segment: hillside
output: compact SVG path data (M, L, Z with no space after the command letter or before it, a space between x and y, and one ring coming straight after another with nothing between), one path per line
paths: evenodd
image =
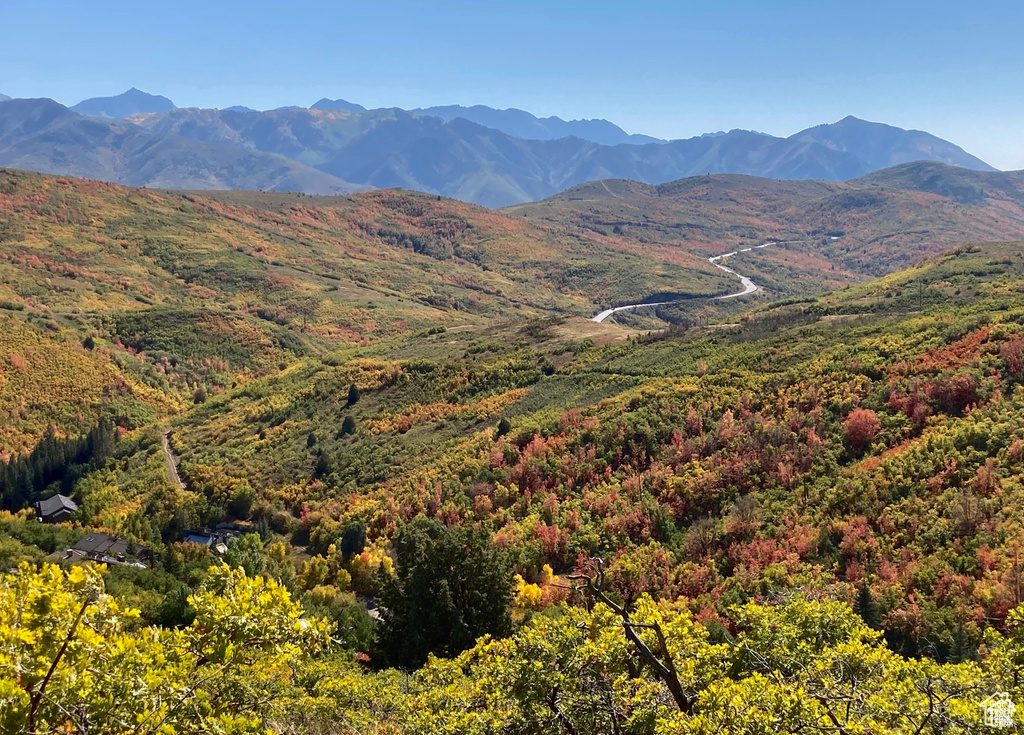
M777 181L753 177L718 175L695 177L655 186L626 181L603 181L578 186L548 200L509 208L508 213L582 232L612 234L642 244L666 245L696 254L713 255L777 239L788 243L741 256L743 272L765 287L762 299L796 295L793 286L815 278L822 289L843 283L834 279L880 276L957 245L978 240L1009 240L1024 237L1024 173L980 172L933 163L919 162L898 166L847 182Z
M8 638L5 717L15 732L62 728L68 712L135 731L321 733L545 732L656 735L806 731L809 721L831 731L913 733L933 720L944 733L978 732L977 692L1006 691L1020 698L1022 596L1019 540L1024 504L1024 242L965 243L873 281L866 274L910 256L878 249L869 236L907 222L906 241L924 253L964 238L964 227L992 235L1018 226L1020 176L912 164L847 184L712 175L659 186L608 180L510 214L409 191L372 191L338 198L257 192L164 192L10 171L0 175L0 569L0 628ZM728 261L798 295L649 332L587 322L597 305L682 286L695 298L678 308L691 316L734 282L705 259L739 243L803 235L812 241L773 245ZM30 507L60 489L78 505L68 522L40 524ZM105 572L74 554L104 535L123 541ZM60 660L36 708L30 696L54 660Z
M7 324L0 360L10 385L43 390L23 374L61 375L68 392L53 385L28 402L22 391L3 392L5 435L0 441L0 454L32 447L50 419L65 431L81 430L106 410L127 427L140 425L134 414L165 415L202 386L209 393L272 371L300 356L434 328L480 325L490 320L559 314L588 317L606 303L667 291L703 294L727 292L731 282L698 257L668 252L653 261L632 244L572 234L453 201L411 193L372 192L349 198L223 192L212 198L186 193L166 193L0 170L0 313ZM85 337L94 337L97 350L80 347ZM90 377L76 385L72 376L81 370Z
M890 646L911 656L926 649L947 657L958 634L978 645L983 629L1015 606L1013 530L1019 525L1024 411L1020 396L1024 269L1020 243L969 246L883 279L802 303L771 306L730 325L693 328L604 348L572 340L559 318L432 334L294 362L288 369L228 390L173 417L173 444L191 492L173 492L167 483L155 428L141 428L104 470L82 478L75 492L86 508L78 518L155 546L174 539L183 523L215 523L233 512L264 524L307 553L327 555L351 526L361 525L375 554L390 549L396 533L418 515L486 528L526 578L536 580L544 563L563 575L589 555L606 558L613 590L626 601L646 593L675 600L704 616L728 615L728 607L798 586L853 600L865 588ZM251 498L243 511L229 511L229 500L241 493Z
M9 392L1 453L28 449L40 438L50 415L64 431L83 431L104 411L130 429L175 412L200 388L211 395L252 377L272 374L294 360L346 346L395 339L423 330L456 327L474 335L495 321L571 316L571 325L557 332L617 340L627 334L620 327L587 325L586 318L611 305L682 298L678 305L621 317L620 322L641 329L725 319L781 297L806 297L857 282L978 237L1001 240L1024 236L1019 174L977 174L938 165L909 165L850 184L772 181L747 177L698 177L655 188L631 182L601 182L504 214L420 194L380 191L341 198L250 192L166 193L12 172L0 172L0 309L21 326L8 332L8 371L26 359L67 383L26 406ZM705 297L735 292L735 278L713 267L706 258L774 239L784 242L734 257L729 263L762 286L758 293L728 302L709 302ZM79 370L90 377L78 386L69 378ZM89 335L100 349L80 348Z

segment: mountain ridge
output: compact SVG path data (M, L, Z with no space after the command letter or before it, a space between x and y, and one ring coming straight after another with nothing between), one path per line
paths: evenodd
M255 151L213 145L182 136L157 135L127 121L82 116L47 98L9 100L0 107L0 165L47 173L91 178L136 186L206 189L230 188L251 189L275 189L324 193L347 193L363 188L286 158Z
M322 98L308 108L311 109L336 110L358 112L365 111L366 108L358 104L349 102L343 99L337 99L333 100L326 98Z
M133 112L121 118L91 117L92 123L63 121L45 134L0 141L0 164L47 172L100 178L127 184L182 188L242 188L284 190L290 186L307 193L339 193L363 187L413 189L497 208L541 199L588 181L624 178L655 184L707 173L738 173L781 179L851 180L876 170L865 161L921 156L991 171L990 167L952 144L929 135L849 118L784 138L743 130L665 142L604 145L575 136L541 139L520 138L459 116L450 119L393 108L361 110L343 100L321 101L314 108L288 107L260 112L235 109L174 108L161 112ZM41 124L25 106L12 101L0 108L0 128L14 129ZM884 146L866 140L881 129ZM185 140L206 144L201 154Z
M814 141L832 149L853 153L871 169L878 169L922 159L921 153L928 153L927 159L971 169L994 172L996 169L958 146L924 131L912 129L908 130L882 123L868 121L850 115L835 123L818 125L799 132L790 137L794 139Z
M175 104L166 97L147 93L133 87L121 94L113 96L90 98L82 101L71 107L71 110L80 114L100 117L121 118L134 114L149 112L158 113L167 112L175 108Z
M446 120L460 118L504 132L510 136L530 140L551 140L572 136L603 145L662 143L667 141L643 134L628 134L620 127L605 119L581 119L565 120L556 116L541 118L518 108L498 109L482 105L465 106L457 105L448 105L413 109L408 112L439 117Z

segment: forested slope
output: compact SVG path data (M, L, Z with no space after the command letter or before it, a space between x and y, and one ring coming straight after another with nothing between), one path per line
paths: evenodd
M420 195L379 191L341 199L226 193L203 198L10 173L2 184L0 410L4 411L0 502L0 641L0 732L98 731L208 732L523 733L979 732L981 700L1000 690L1021 701L1021 532L1024 510L1024 244L1001 242L961 245L894 274L813 296L813 282L797 297L646 333L592 324L592 290L608 300L683 277L705 297L719 286L702 254L613 232L588 234ZM138 563L113 563L104 575L66 550L100 531L127 541ZM80 506L65 524L38 523L31 503L61 490ZM195 540L225 532L223 550ZM167 472L179 460L184 489Z

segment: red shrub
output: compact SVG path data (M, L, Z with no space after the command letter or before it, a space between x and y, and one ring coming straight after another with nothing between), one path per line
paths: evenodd
M869 409L857 408L852 411L843 423L843 427L847 440L852 447L860 449L867 446L875 439L881 427L879 419L875 412Z

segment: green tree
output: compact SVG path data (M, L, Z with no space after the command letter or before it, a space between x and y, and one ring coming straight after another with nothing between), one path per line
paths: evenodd
M343 421L342 426L340 431L341 435L349 435L354 433L356 428L356 423L352 416L346 416Z
M264 553L262 540L257 533L249 533L231 541L226 552L223 557L224 562L229 566L243 569L248 576L255 576L263 573L267 559Z
M362 552L366 546L366 527L361 523L355 522L347 525L344 530L342 536L340 549L344 559L347 560L353 556Z
M877 602L874 599L868 585L865 583L859 587L855 609L866 625L871 628L877 630L881 628L881 617Z
M451 656L470 648L482 635L504 636L511 632L510 606L513 589L513 578L510 565L504 554L492 544L486 532L468 527L446 527L438 522L419 517L397 535L395 575L382 581L380 598L383 618L379 631L378 650L390 665L411 668L422 667L430 653Z
M232 494L228 504L228 511L232 517L241 520L248 520L250 516L253 506L256 500L256 494L253 488L247 482L243 482Z

